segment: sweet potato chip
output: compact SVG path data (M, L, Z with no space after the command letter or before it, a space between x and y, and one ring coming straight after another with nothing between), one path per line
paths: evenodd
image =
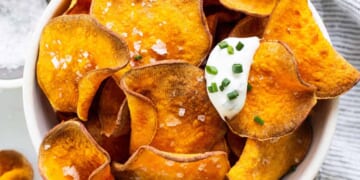
M40 147L38 163L41 174L46 179L65 179L69 178L78 179L113 179L109 163L110 163L110 159L108 153L103 150L94 140L81 123L74 119L59 124L51 130L49 132L44 139Z
M144 0L135 1L131 0L93 0L91 8L91 14L103 24L107 27L125 38L129 46L132 56L132 60L130 64L133 66L146 65L158 60L171 59L183 59L194 65L200 65L210 49L211 43L211 38L202 9L202 0L196 0L185 1L181 0L158 0L154 1Z
M222 4L228 8L234 10L246 13L247 14L254 16L259 16L261 17L270 15L274 8L278 0L220 0L221 4Z
M31 165L25 157L21 154L20 153L13 150L0 150L0 179L3 180L32 180L33 178L33 171Z
M265 31L264 34L264 38L283 41L285 43L292 49L296 58L300 74L304 81L317 87L317 91L316 94L318 98L329 98L337 96L353 87L360 79L360 72L358 71L345 60L332 46L325 38L313 17L308 4L308 0L300 0L295 3L291 0L280 0L271 16Z
M129 115L130 114L126 115L127 112L125 108L128 108L124 105L125 95L118 85L116 83L114 79L110 78L105 81L104 87L101 92L99 101L98 114L101 126L101 133L108 137L112 136L116 136L123 133L121 131L129 131L124 127L128 126L129 120ZM128 116L122 119L121 116ZM123 113L119 110L124 110L125 112ZM120 112L122 115L119 115Z
M87 110L98 87L103 79L115 72L114 77L119 79L121 75L117 71L128 63L129 55L126 43L96 22L96 20L87 15L64 15L55 18L50 21L44 29L40 42L39 56L37 63L37 78L39 85L56 111L65 112L75 112L80 111L80 117L86 121ZM80 105L77 104L80 97ZM78 88L81 84L82 88Z
M89 14L91 3L92 0L72 0L68 9L65 13L66 14Z
M260 38L262 37L268 20L268 18L262 18L250 16L247 16L239 21L232 30L229 35L231 37L247 37L256 36Z
M235 134L230 131L228 131L227 136L227 141L232 152L239 158L241 155L247 139L239 136Z
M127 97L131 116L131 127L132 131L131 144L131 153L140 146L149 144L154 147L164 151L181 153L197 153L209 151L217 142L223 138L226 130L224 123L219 116L208 98L202 70L194 66L184 62L174 61L162 61L164 62L148 66L134 69L125 74L120 83Z
M253 88L247 94L245 105L238 115L231 119L227 120L230 129L239 136L253 138L262 140L285 135L295 130L305 119L312 108L316 104L315 89L304 83L299 77L294 57L287 47L278 42L266 41L261 43L255 54L251 68L248 81Z
M156 179L160 180L173 179L224 179L227 172L230 168L226 153L219 151L208 152L200 154L178 154L161 151L149 146L141 146L125 164L114 163L113 170L116 178L121 179Z
M291 134L277 139L262 141L247 139L243 152L240 158L237 163L233 166L227 175L230 180L243 179L280 179L291 167L300 163L304 158L310 147L312 139L312 129L309 122L307 121Z

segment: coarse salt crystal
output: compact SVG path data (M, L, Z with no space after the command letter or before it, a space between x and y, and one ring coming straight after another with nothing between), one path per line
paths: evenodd
M113 27L114 23L112 22L108 22L104 25L109 29L111 29Z
M157 38L156 42L151 48L153 51L160 55L164 55L167 54L167 49L166 45L162 40L158 39Z
M82 54L82 55L84 58L88 58L89 54L88 51L84 51Z
M45 151L49 149L50 147L51 149L51 145L47 144L46 145L45 143L44 148Z
M60 65L60 64L57 58L54 56L51 60L52 63L56 70L57 69L58 69Z
M204 122L205 122L205 117L206 119L205 115L198 115L197 118L199 121Z
M63 174L65 176L70 176L75 180L79 180L80 178L79 174L75 167L73 166L68 167L70 166L68 166L66 166L62 168Z
M139 30L135 27L134 27L132 31L132 35L138 35L142 37L143 36L143 32Z
M168 160L164 163L168 166L172 166L176 163L175 162L171 160Z
M182 117L185 115L186 111L186 109L184 108L179 108L178 113L179 116Z
M136 41L134 43L133 42L134 50L138 52L140 50L141 46L141 41Z

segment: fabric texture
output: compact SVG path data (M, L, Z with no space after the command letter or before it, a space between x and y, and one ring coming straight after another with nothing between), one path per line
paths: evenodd
M331 146L321 167L316 179L320 180L327 179L339 179L343 180L350 179L360 179L360 84L357 84L353 89L340 97L339 113L338 117L336 130L332 140ZM335 48L353 65L359 70L360 68L360 0L311 0L318 11L324 22L330 35L331 40Z

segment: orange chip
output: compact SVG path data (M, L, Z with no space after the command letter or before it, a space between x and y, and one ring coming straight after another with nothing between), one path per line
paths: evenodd
M348 90L356 84L360 79L360 72L358 71L345 60L332 46L325 38L313 17L309 7L308 0L300 0L295 3L291 0L280 0L277 6L271 16L265 31L264 34L264 38L283 41L285 43L292 49L296 58L300 74L304 81L317 87L316 95L320 98L329 98L337 96Z
M220 0L221 4L228 8L236 11L240 11L253 16L259 16L261 17L270 15L276 5L276 4L278 0L231 0Z
M239 136L253 138L262 140L285 135L295 130L303 121L316 103L315 91L314 87L306 85L299 77L294 57L290 51L281 43L273 41L266 41L261 43L254 56L249 76L249 82L252 88L247 94L245 105L238 115L231 119L227 120L230 129Z
M262 37L268 20L268 18L262 18L250 16L247 16L239 21L232 30L229 35L231 37L247 37L256 36L260 38Z
M194 65L200 65L210 49L211 43L211 38L202 9L202 0L196 0L187 1L179 0L160 0L152 1L144 0L140 1L126 0L93 0L90 13L104 25L125 38L129 46L132 56L132 60L130 65L135 66L146 65L158 60L173 59L183 59Z
M230 150L227 144L227 142L225 138L223 138L223 139L219 141L212 147L211 151L222 151L227 153L228 155L230 152Z
M70 5L68 9L64 14L89 14L91 2L93 0L71 0L71 1Z
M21 154L20 153L13 150L0 150L0 179L3 180L14 180L18 179L25 180L32 180L33 178L33 171L31 165L25 157Z
M235 134L230 131L228 131L227 136L227 141L232 152L239 158L241 155L247 139L239 136Z
M124 164L115 163L113 169L115 176L119 179L182 179L224 179L227 172L230 168L226 153L219 151L208 152L200 154L178 154L161 151L149 146L143 146L138 149L128 161Z
M108 153L103 150L94 140L81 123L74 119L59 124L51 130L49 132L44 139L40 147L38 163L41 174L46 179L64 179L68 178L79 179L105 179L109 180L113 178L110 171L110 159Z
M122 133L121 131L123 130L129 119L119 117L120 110L126 108L124 105L125 95L118 85L116 83L114 79L110 78L105 81L104 87L101 92L99 100L98 114L101 126L101 133L108 137L112 136L112 135L116 136ZM127 111L125 111L123 115L127 116L126 115ZM125 119L125 122L120 121Z
M52 19L44 29L40 42L40 46L39 55L37 63L37 78L39 85L56 111L65 112L80 112L79 116L86 121L88 106L89 108L93 97L102 80L116 72L113 76L119 79L120 75L117 71L128 63L129 55L128 50L125 42L104 28L88 15L64 15Z
M249 139L247 140L242 154L237 163L230 170L227 175L230 180L245 179L280 179L291 167L300 163L304 159L307 152L310 147L312 139L312 129L309 122L307 121L292 134L276 139L264 141L260 141Z
M151 145L158 149L170 152L187 153L196 153L209 151L219 140L223 139L226 129L224 123L219 116L207 96L206 87L203 75L203 71L195 66L179 61L162 61L164 62L150 66L134 69L125 74L120 83L127 97L131 116L131 127L132 131L131 148L131 153L142 145Z

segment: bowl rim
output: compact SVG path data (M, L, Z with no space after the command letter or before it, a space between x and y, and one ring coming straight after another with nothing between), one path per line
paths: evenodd
M19 87L18 83L22 84L23 107L27 129L29 133L31 141L36 153L38 153L43 136L40 132L39 125L39 121L36 120L36 114L34 110L34 103L36 100L33 94L38 90L35 72L36 72L36 62L38 54L38 47L42 30L49 20L56 15L58 9L59 11L59 6L65 2L70 0L52 0L43 13L31 37L27 54L27 60L25 63L23 77L18 79L8 86L10 88ZM330 108L327 120L324 123L324 127L320 137L321 141L317 149L315 149L313 157L309 157L309 153L305 156L304 162L307 158L311 158L311 165L306 168L301 174L297 174L296 178L302 180L313 179L316 175L321 166L330 147L331 142L334 135L337 121L339 99L337 98L330 100ZM325 37L330 43L330 37L320 16L311 2L308 0L308 3L313 15Z

